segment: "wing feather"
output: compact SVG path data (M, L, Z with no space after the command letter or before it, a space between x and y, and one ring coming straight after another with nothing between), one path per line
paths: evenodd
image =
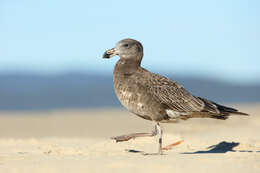
M205 104L203 101L189 93L186 89L176 82L170 79L163 76L161 76L157 74L150 73L150 76L148 82L148 91L160 102L167 105L172 110L185 113L190 112L197 112L201 111L205 109Z

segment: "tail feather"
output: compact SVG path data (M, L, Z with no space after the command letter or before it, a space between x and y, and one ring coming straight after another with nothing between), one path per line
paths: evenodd
M220 112L221 113L227 113L232 114L243 115L248 116L249 114L242 112L240 112L236 109L232 108L217 104L217 103L214 104L218 107L217 108Z
M242 112L240 112L236 109L229 107L221 105L209 100L202 98L199 97L199 99L201 99L205 104L205 110L203 111L215 112L219 112L218 114L212 115L212 118L223 119L227 119L230 114L243 115L248 116L249 114Z

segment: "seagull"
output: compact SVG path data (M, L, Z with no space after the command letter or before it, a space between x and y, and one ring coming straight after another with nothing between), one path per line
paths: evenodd
M190 93L182 86L176 82L168 78L158 74L153 73L141 67L141 63L143 56L143 46L139 41L132 39L123 39L116 44L114 48L105 51L103 58L107 59L117 55L120 57L115 66L113 74L114 85L114 89L117 96L122 105L128 109L129 111L142 118L153 121L155 124L154 130L150 133L136 133L118 136L111 138L119 142L127 141L136 137L153 136L158 135L158 152L155 154L163 154L163 150L167 150L176 145L181 143L182 141L163 147L162 146L162 136L163 132L160 123L176 123L180 120L186 120L192 118L210 118L224 120L228 118L231 114L240 115L249 115L246 113L240 112L233 108L221 105L207 99L195 96Z

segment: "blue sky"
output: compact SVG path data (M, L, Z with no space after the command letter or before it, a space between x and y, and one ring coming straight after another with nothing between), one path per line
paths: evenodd
M192 76L199 76L229 80L236 82L250 82L259 81L260 77L260 1L254 0L245 1L241 0L220 0L212 1L208 0L184 1L142 1L138 0L124 1L119 0L99 1L77 0L70 1L62 0L0 0L0 72L29 72L45 74L56 74L72 72L86 72L110 74L117 59L105 60L101 58L104 51L109 48L113 47L116 42L124 38L133 38L142 42L144 46L144 55L143 66L151 71L164 74Z

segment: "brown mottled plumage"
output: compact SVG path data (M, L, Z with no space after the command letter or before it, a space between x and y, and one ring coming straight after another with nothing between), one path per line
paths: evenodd
M229 115L234 114L243 115L247 115L246 113L238 112L238 110L224 106L218 104L206 99L194 96L187 91L178 83L166 77L156 74L150 72L140 66L143 55L143 48L140 42L132 39L125 39L118 42L115 47L105 52L103 58L109 58L113 56L118 55L120 58L116 64L114 70L114 88L117 96L120 101L128 110L145 119L157 122L176 122L181 119L184 120L191 118L203 118L205 117L219 119L227 119Z

